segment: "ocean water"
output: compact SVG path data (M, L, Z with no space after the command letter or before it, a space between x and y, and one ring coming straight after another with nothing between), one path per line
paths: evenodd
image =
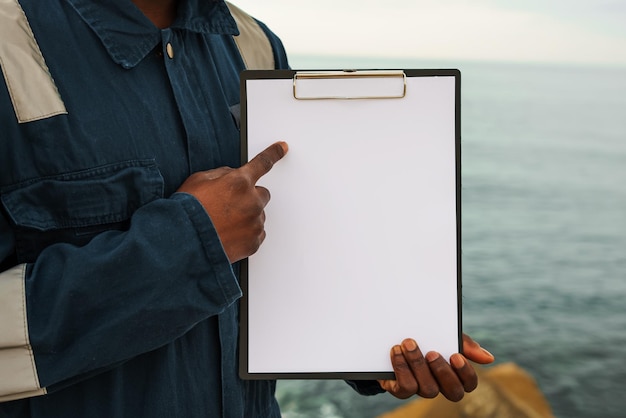
M381 68L460 68L462 75L463 328L496 356L497 363L515 362L533 375L558 418L626 418L626 175L626 68L612 68L510 63L446 62L291 56L292 69ZM404 403L386 394L370 397L359 397L342 381L280 381L278 396L285 418L372 418Z

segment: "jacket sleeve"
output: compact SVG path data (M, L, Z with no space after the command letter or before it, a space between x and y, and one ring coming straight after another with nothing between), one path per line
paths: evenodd
M34 263L15 266L0 273L0 401L34 396L63 386L63 382L109 368L124 361L167 344L183 334L197 323L222 311L241 296L239 285L208 215L194 197L180 192L167 199L158 199L138 209L131 218L131 227L126 231L110 231L99 234L85 246L80 247L67 244L54 244L45 249ZM14 243L7 219L0 215L0 260L8 259Z

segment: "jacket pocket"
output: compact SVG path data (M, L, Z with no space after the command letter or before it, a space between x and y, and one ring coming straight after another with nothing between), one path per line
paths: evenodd
M156 199L163 197L164 184L163 179L154 160L133 160L80 171L39 178L1 189L0 198L14 229L17 257L20 262L32 262L43 249L49 245L60 242L83 245L96 235L107 230L122 230L127 228L132 214L140 207Z

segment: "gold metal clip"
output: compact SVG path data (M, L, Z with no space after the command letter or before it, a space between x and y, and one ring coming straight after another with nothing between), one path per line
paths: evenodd
M348 100L371 99L399 99L405 97L407 88L406 74L401 70L382 70L370 71L345 70L341 71L306 71L296 72L293 78L293 95L296 100ZM313 90L308 83L313 80L331 80L321 88L318 84ZM359 80L358 84L350 85L343 83L333 83L332 81L346 80L351 79ZM354 94L354 90L363 91L363 94Z

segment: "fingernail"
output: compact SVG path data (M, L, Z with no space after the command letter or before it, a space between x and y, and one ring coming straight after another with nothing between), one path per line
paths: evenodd
M465 365L466 364L461 355L456 355L456 354L451 357L451 362L453 366L457 369L460 369L464 367Z
M486 354L493 358L495 358L492 353L491 353L487 350L481 347L481 350Z
M403 341L403 345L406 350L411 352L416 350L417 348L417 344L414 340L410 339L406 339L408 340Z
M392 350L394 355L402 355L402 351L400 346L397 345L392 348Z
M426 354L425 358L428 362L432 362L438 359L439 359L440 355L436 352L430 352Z

